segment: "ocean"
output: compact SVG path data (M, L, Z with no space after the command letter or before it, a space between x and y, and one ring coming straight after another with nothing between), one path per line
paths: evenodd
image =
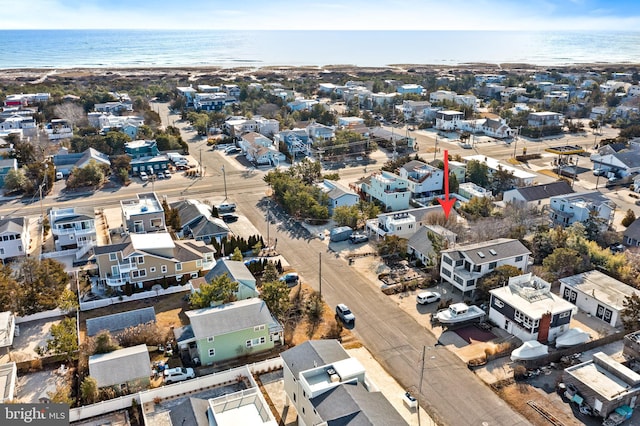
M1 30L0 35L0 69L32 68L117 67L187 67L209 66L232 67L246 66L253 67L282 65L299 66L352 65L364 67L377 67L398 64L458 65L472 63L524 63L546 66L593 63L640 63L640 32L585 32L483 31L287 31L153 30Z

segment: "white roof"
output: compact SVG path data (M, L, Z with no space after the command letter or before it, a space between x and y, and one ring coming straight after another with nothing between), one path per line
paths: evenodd
M175 244L169 233L165 232L156 233L138 234L134 233L130 234L131 242L135 250L144 250L168 248L175 249Z
M527 172L523 170L507 165L501 163L496 159L482 155L474 155L463 157L466 163L467 162L474 160L478 161L487 165L491 170L497 170L499 165L505 171L513 172L515 178L524 179L533 179L537 177L536 174Z
M560 282L602 302L617 310L623 310L623 301L634 293L640 295L640 291L636 290L632 287L595 269L587 272L560 279Z
M530 301L513 292L509 286L505 286L496 289L490 290L491 294L511 306L519 310L533 319L540 319L544 313L549 312L553 315L554 314L571 310L577 311L577 308L571 303L550 292L544 297L537 300Z

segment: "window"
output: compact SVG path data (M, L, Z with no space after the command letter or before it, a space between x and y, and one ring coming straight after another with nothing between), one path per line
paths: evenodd
M252 346L252 342L251 340L247 340L246 342L246 346L247 348L251 348Z
M167 266L165 265L161 265L161 273L167 273Z
M499 299L494 299L494 305L499 308L503 308L504 306L504 302Z
M443 260L446 264L451 265L453 264L453 260L447 256L443 256Z
M451 273L450 271L446 269L442 269L441 274L447 276L447 277L451 277Z
M523 260L523 256L518 256L515 258L515 262L519 262Z
M266 340L264 336L260 337L260 344L265 344Z
M112 261L117 261L117 254L115 253L110 253L109 256L109 260Z
M0 248L0 254L4 255L5 254L5 250L4 248Z
M259 330L263 330L265 329L265 325L263 324L264 325L255 326L254 328L254 332L261 331Z
M202 260L200 259L198 260L196 260L196 267L202 267Z
M302 410L304 416L305 414L305 407L302 407Z
M140 256L136 258L136 262L139 264L144 264L144 257L142 256Z
M182 271L182 265L181 263L177 263L175 267L176 267L176 271Z
M156 272L156 267L150 267L150 273L152 273Z
M196 272L192 272L191 274L190 272L190 277L193 278L198 278L198 273Z
M497 264L497 262L491 262L489 265L489 270L492 270L496 268Z
M138 278L145 277L146 275L146 269L142 269L140 270L133 270L132 273L132 277L134 278Z
M559 316L559 318L565 318L570 316L571 312L572 311L565 311L567 312L562 312Z
M152 227L153 227L157 228L162 226L162 219L160 218L153 218L155 219L151 219L150 223Z
M214 342L214 338L216 337L213 336L211 336L207 338L207 341L210 342Z
M464 284L464 280L460 277L456 275L454 277L454 281L459 284L463 285Z
M210 357L214 357L215 355L215 348L210 348L208 351L208 356Z

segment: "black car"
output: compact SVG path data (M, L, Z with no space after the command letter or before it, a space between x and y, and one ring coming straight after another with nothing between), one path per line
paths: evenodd
M222 220L226 223L230 223L235 222L238 220L238 216L234 214L224 214L220 216Z

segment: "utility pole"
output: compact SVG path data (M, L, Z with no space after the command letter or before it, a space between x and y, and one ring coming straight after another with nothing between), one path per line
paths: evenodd
M203 173L202 158L202 148L200 148L199 151L199 155L200 175L201 179L203 177Z
M422 385L424 374L425 355L426 351L426 346L423 346L421 361L420 381L419 384L418 394L416 397L418 403L417 406L417 411L418 425L421 426L420 411L419 398L421 394L422 389Z
M224 187L225 199L224 199L226 202L227 198L227 192L226 179L226 175L224 165L222 167L223 177Z
M319 252L319 292L321 298L322 296L322 277L321 258L321 252Z

